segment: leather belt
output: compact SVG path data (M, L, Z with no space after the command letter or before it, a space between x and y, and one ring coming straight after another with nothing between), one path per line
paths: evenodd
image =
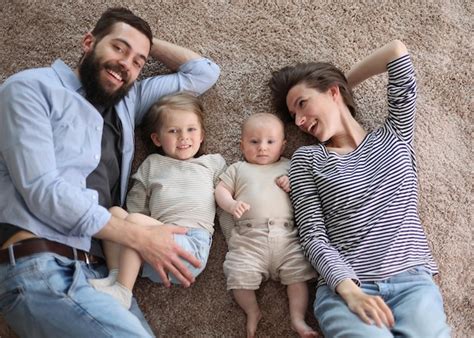
M7 263L15 264L15 260L24 257L39 253L48 252L54 253L74 260L80 260L85 262L88 264L95 264L104 263L104 259L100 257L94 256L84 251L76 249L60 243L40 238L29 238L15 243L4 249L0 249L0 264Z

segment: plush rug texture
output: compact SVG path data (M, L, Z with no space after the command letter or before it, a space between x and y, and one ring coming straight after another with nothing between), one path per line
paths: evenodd
M331 61L344 70L376 48L397 37L405 42L411 53L416 69L419 90L418 95L415 142L418 159L420 193L419 212L434 256L439 265L440 273L436 278L442 291L448 322L452 328L454 337L470 337L474 335L473 314L472 177L473 39L473 2L468 0L298 1L167 1L3 0L0 9L0 81L25 68L49 66L57 57L75 67L81 54L80 45L82 36L91 29L102 11L109 6L120 5L126 6L147 20L158 37L190 48L215 60L221 67L221 76L216 86L203 96L206 113L207 142L209 153L220 152L230 164L240 159L239 144L240 125L243 119L253 113L271 111L270 94L267 85L272 70L294 63L318 60ZM226 247L221 231L216 230L208 268L190 289L164 288L144 280L138 282L135 293L146 317L157 335L164 337L244 337L245 316L227 291L222 268ZM258 331L258 337L296 337L295 333L291 330L285 289L275 281L264 284L257 294L263 315ZM381 75L364 83L354 91L360 109L359 120L369 131L383 123L387 109L385 92L386 76ZM287 127L288 144L286 152L288 158L297 147L313 142L292 126ZM150 60L143 75L167 72L163 65ZM2 319L0 326L0 337L15 337ZM138 141L135 167L147 156ZM308 322L317 329L317 324L309 307ZM312 296L310 303L314 298L314 284L310 284Z

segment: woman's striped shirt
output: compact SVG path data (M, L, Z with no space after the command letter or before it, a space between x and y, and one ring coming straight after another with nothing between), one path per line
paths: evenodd
M436 273L437 267L430 252L417 210L418 198L418 189L415 154L413 148L416 90L414 71L409 55L405 55L387 64L389 76L387 90L389 115L382 127L368 134L357 148L349 154L341 155L327 150L323 144L302 147L293 154L289 175L291 187L291 197L294 207L301 243L309 260L320 274L318 285L326 283L334 290L342 280L349 278L357 282L382 280L415 266L422 265Z

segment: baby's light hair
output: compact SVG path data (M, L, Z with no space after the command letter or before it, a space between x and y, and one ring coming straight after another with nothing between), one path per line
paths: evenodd
M278 122L280 125L282 129L284 139L286 139L285 130L285 126L283 122L277 115L269 113L255 113L246 118L243 122L241 126L241 135L243 135L245 130L251 122L261 119L271 119Z
M164 96L152 106L145 116L141 126L143 133L143 139L149 151L162 153L162 149L155 146L151 139L151 134L158 132L162 126L164 116L168 113L178 110L185 111L189 111L195 113L198 119L202 132L203 137L205 136L204 117L204 110L201 101L194 93L188 92L181 92ZM197 157L203 155L205 147L203 141L196 155Z

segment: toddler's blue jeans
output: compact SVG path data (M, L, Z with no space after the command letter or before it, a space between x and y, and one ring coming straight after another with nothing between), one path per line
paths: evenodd
M207 263L212 243L212 235L207 230L196 228L190 228L186 234L174 234L174 241L185 250L189 252L197 258L201 263L200 267L196 268L186 260L182 259L183 264L190 270L194 277L197 277L204 269ZM158 283L162 282L161 278L154 268L147 263L144 263L142 276L148 278L154 282ZM174 284L180 284L176 277L169 273L170 282Z

